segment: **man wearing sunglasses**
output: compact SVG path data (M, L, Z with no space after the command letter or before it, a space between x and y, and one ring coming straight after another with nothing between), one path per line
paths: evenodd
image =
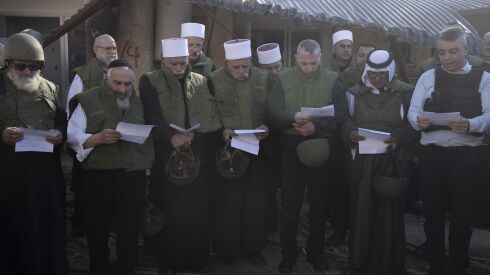
M6 64L0 71L0 174L2 178L0 184L0 274L68 274L68 265L65 252L65 225L64 220L65 210L64 183L60 164L59 147L65 135L66 123L66 113L56 105L58 89L56 85L40 76L44 61L44 54L41 44L33 37L27 34L19 33L11 36L6 42L4 56ZM23 133L22 127L52 132L45 140L55 145L52 152L16 152L18 142L28 138Z
M414 143L417 138L416 132L409 126L407 119L407 113L413 86L395 79L395 64L393 56L390 51L383 49L375 49L368 54L361 80L358 84L348 89L347 94L350 116L343 126L342 136L347 148L346 157L346 176L350 194L351 213L349 234L349 266L353 269L363 273L378 269L380 274L384 273L397 275L406 273L404 265L404 249L405 239L403 213L403 194L400 190L397 196L388 196L390 189L376 188L379 183L377 175L385 175L387 168L382 163L394 163L390 157L392 152L375 154L364 154L358 150L359 141L366 139L358 133L358 128L364 128L391 133L391 137L385 141L386 145L391 144L392 148L401 148L405 151L410 142ZM392 183L393 188L402 184Z
M145 249L152 254L157 249L160 272L187 271L206 273L211 271L209 247L209 201L208 192L213 165L213 155L220 136L220 125L215 103L208 89L205 77L191 71L189 64L188 40L184 38L171 38L162 40L162 68L145 74L141 77L139 88L145 112L145 119L148 124L155 125L154 132L156 137L155 148L156 154L151 176L150 197L153 203L159 207L166 219L165 227L160 234L145 239ZM199 128L189 132L179 132L168 126L172 124L184 129L200 124ZM150 243L155 243L157 247L148 247ZM186 173L176 173L185 169ZM189 171L199 171L197 175Z

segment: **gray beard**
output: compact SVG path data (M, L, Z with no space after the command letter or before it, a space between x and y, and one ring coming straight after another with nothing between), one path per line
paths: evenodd
M42 78L40 74L40 70L36 71L32 77L22 76L22 77L17 75L13 70L14 69L10 69L9 71L8 69L7 75L12 81L14 85L17 89L31 93L38 91L41 81Z
M132 89L131 91L129 91L127 96L124 98L123 99L116 97L117 101L117 104L120 109L124 111L128 110L130 107L130 98L133 92L132 93Z

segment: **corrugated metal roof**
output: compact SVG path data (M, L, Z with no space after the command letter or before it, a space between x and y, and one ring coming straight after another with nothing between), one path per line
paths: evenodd
M470 36L470 40L479 41L478 31L458 13L462 10L471 10L490 7L490 0L365 0L188 0L188 1L209 6L214 6L238 12L251 13L262 15L274 15L286 20L297 19L303 20L307 24L317 21L334 25L343 25L354 24L363 27L372 27L391 34L395 34L403 41L421 44L428 46L434 46L437 33L446 23L457 22L466 29Z

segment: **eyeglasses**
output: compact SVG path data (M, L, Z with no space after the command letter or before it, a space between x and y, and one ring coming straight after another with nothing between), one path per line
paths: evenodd
M109 51L114 50L112 51L117 51L117 48L115 47L106 47L96 46L96 48L101 48L105 50L105 51Z
M388 72L385 71L381 72L377 72L369 71L368 69L367 74L368 76L372 78L377 78L375 77L382 78L388 77Z
M14 63L13 65L15 69L15 70L19 71L23 71L27 68L29 68L30 71L36 71L41 69L42 67L42 65L40 64L32 64L18 63Z

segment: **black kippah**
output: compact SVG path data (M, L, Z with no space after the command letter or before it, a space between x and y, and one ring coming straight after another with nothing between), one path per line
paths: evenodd
M122 67L127 67L131 69L132 69L131 65L125 60L122 59L118 59L113 61L108 65L108 69Z

